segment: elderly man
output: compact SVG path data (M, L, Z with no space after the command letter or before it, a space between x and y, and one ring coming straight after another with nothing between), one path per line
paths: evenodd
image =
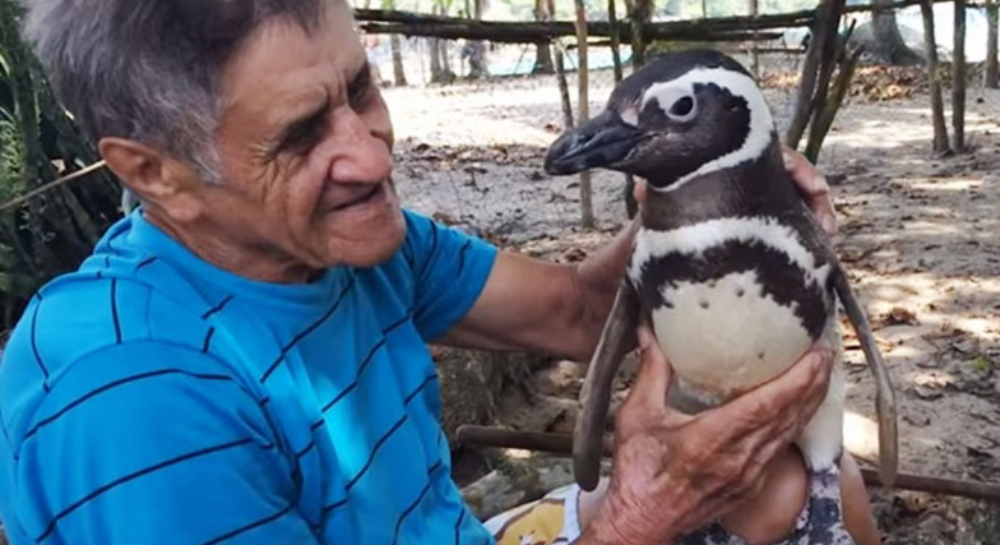
M51 282L34 297L9 342L0 371L0 518L14 544L78 545L489 543L493 538L465 507L450 474L449 448L439 425L439 392L426 341L500 349L529 349L586 360L592 351L628 252L628 232L579 267L561 266L510 255L399 207L391 180L393 134L386 106L372 82L348 6L341 0L31 0L27 31L66 105L95 139L108 165L143 205L111 228L79 270ZM663 405L668 367L659 353L644 349L643 382L622 410L616 473L579 543L662 544L728 511L763 481L764 470L809 418L821 398L830 359L817 350L784 376L727 406L685 419ZM832 219L823 180L800 158L791 165L819 212Z

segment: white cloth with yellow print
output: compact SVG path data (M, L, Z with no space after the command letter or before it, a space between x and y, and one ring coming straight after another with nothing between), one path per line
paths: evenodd
M497 545L554 545L571 543L578 538L581 532L579 507L581 490L577 485L571 484L550 492L540 499L496 516L485 523L486 528L494 535Z

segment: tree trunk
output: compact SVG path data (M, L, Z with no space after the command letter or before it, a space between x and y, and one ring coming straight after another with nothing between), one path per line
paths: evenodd
M563 120L563 125L566 130L572 129L575 124L573 121L573 105L570 101L569 94L569 83L566 82L566 63L563 56L564 50L558 38L552 44L555 50L556 76L556 81L559 85L559 103L562 104ZM548 21L556 10L555 0L545 0L545 20Z
M907 47L898 28L895 13L894 0L873 0L874 9L872 25L874 42L869 52L887 64L908 66L913 65L918 65L922 63L920 56Z
M431 83L435 83L439 82L442 74L442 68L439 44L440 39L436 38L430 38L428 41L430 60Z
M581 124L589 120L589 87L587 16L584 0L575 0L577 33L578 71L578 119ZM580 173L580 184L582 223L583 227L588 228L594 227L594 219L590 173L586 170Z
M954 22L955 26L953 51L952 100L953 150L958 153L962 153L965 149L964 126L966 91L966 61L965 56L966 18L966 0L954 0Z
M626 4L629 8L631 14L632 24L631 30L632 56L632 63L633 71L637 69L645 64L645 54L649 38L646 31L651 18L653 4L653 0L626 0Z
M439 40L438 45L440 52L442 68L446 77L450 80L454 79L454 72L451 67L449 53L449 40Z
M812 36L803 66L799 90L793 115L785 136L785 144L796 149L816 106L816 93L820 92L817 84L829 75L823 68L834 61L838 39L837 30L846 0L825 0L817 10L817 17L813 27Z
M552 56L551 47L548 42L536 42L536 58L535 63L532 69L532 74L554 74L554 66Z
M398 34L392 34L390 37L391 51L393 66L394 84L398 87L404 87L408 85L403 64L402 51L402 37Z
M1000 12L1000 0L992 0L987 6L988 27L987 50L987 54L985 70L985 87L995 89L1000 87L1000 69L998 69L998 25L998 12Z
M943 155L950 152L949 141L944 113L944 109L935 33L933 6L933 0L922 0L921 7L925 38L925 47L928 57L928 70L930 85L930 90L933 130L934 128L933 149L935 153Z
M486 51L485 44L481 41L475 41L465 44L468 52L469 68L468 79L478 79L488 75L486 64ZM482 21L485 0L474 0L473 6L474 8L473 18L477 21Z
M553 64L551 46L549 41L543 40L535 43L536 51L536 58L534 66L532 70L532 74L553 74L555 70ZM546 9L545 0L536 0L535 5L535 15L536 21L546 21L545 15Z

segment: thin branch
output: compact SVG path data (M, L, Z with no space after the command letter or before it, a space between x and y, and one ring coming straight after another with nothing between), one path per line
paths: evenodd
M31 199L59 186L92 173L106 166L105 161L101 160L84 168L66 175L36 188L21 196L15 198L1 205L0 206L0 213L6 212L7 210L18 207Z

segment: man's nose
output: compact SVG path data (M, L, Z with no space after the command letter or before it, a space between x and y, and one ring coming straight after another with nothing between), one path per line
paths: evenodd
M332 130L333 143L335 147L329 174L332 180L347 183L378 183L389 178L393 164L390 147L386 139L381 137L355 112L348 107L335 115Z

